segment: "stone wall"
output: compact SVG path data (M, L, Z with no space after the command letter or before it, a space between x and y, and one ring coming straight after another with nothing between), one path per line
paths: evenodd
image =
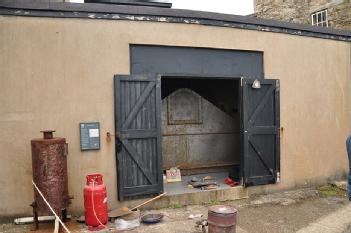
M328 9L328 19L329 27L332 27L340 29L346 29L351 30L351 0L254 0L255 12L255 16L262 18L273 19L296 23L311 24L311 14L321 10Z

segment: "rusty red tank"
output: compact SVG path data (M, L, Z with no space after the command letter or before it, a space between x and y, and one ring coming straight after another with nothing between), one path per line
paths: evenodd
M236 231L236 226L237 210L234 208L230 206L222 205L214 205L209 208L208 213L208 233L235 233Z
M106 187L104 184L102 178L104 177L100 174L91 174L86 176L86 185L84 189L84 197L85 217L85 221L88 226L91 230L95 229L104 228L104 225L107 224L108 219L108 215L107 196Z
M33 180L39 189L50 204L58 216L65 217L66 209L70 202L68 192L67 163L67 155L68 153L66 139L64 138L53 137L53 130L48 130L44 131L40 131L44 134L43 138L31 140L32 156L32 160ZM34 209L34 214L37 215L37 213L53 215L35 188L34 190L34 197L35 201L32 205Z

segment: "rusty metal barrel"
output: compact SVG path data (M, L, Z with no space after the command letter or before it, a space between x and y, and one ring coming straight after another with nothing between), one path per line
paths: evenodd
M208 213L208 233L234 233L236 232L237 210L234 208L230 206L222 205L214 205L209 208Z
M63 210L66 210L70 202L68 192L67 163L67 153L68 155L66 139L64 138L53 137L53 130L47 130L45 131L41 131L43 134L43 138L31 140L32 158L33 181L35 182L39 189L50 204L58 216L61 216ZM34 191L35 207L38 212L42 214L52 214L51 212L35 188Z

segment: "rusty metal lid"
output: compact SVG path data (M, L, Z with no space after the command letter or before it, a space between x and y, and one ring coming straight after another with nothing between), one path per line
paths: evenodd
M39 132L43 133L43 138L46 139L53 139L53 133L57 131L53 130L44 130Z
M65 140L67 139L63 138L55 137L54 138L53 133L57 131L54 130L42 130L41 133L43 133L43 138L36 138L31 140L31 143L34 144L38 143L42 144L46 144L61 143L66 143Z
M225 205L215 205L210 207L209 207L208 211L211 212L217 213L220 214L233 214L237 212L237 211L234 207Z

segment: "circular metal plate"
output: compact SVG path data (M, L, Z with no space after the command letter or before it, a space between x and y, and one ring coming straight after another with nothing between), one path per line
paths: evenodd
M209 208L209 211L212 212L220 214L233 214L237 212L237 210L231 206L221 205L214 205Z
M163 214L147 214L145 215L141 218L141 219L143 223L152 224L160 222L161 220L164 216Z

